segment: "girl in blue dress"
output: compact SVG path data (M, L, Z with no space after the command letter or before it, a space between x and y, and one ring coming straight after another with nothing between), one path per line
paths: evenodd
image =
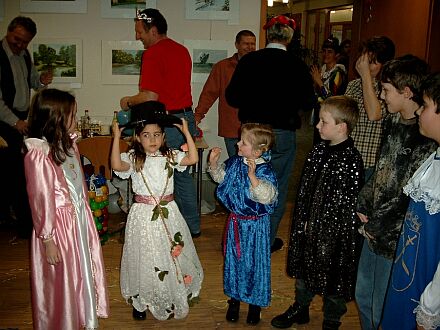
M249 304L247 319L247 324L257 324L260 320L261 307L269 306L271 297L270 262L270 217L276 205L278 194L276 176L270 162L270 149L274 142L274 135L270 126L260 124L248 123L241 126L241 139L238 143L238 154L228 159L224 164L218 165L221 149L216 147L210 151L208 171L214 180L219 183L216 194L218 198L230 212L226 226L223 245L225 258L224 263L224 293L230 297L226 319L234 323L238 320L241 301Z
M382 324L382 329L397 329L402 330L417 329L438 329L440 325L440 246L439 242L440 232L440 146L418 169L403 190L411 199L404 221L394 262L386 299ZM440 73L428 76L422 86L424 104L418 111L420 133L434 140L440 145Z

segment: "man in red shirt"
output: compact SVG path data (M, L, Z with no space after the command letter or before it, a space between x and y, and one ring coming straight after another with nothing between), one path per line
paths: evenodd
M133 105L139 104L151 100L155 100L163 103L168 113L187 120L191 132L194 136L196 130L194 116L192 109L191 80L192 63L190 55L187 49L167 36L167 23L163 15L156 9L149 8L137 12L135 23L136 40L141 40L144 46L139 84L139 91L136 95L123 97L120 101L121 108L126 109ZM200 217L197 210L196 189L188 168L185 172L175 171L174 189L176 202L188 225L193 237L200 237ZM167 145L172 148L178 149L186 142L183 136L177 128L166 128Z
M225 96L225 90L230 80L239 60L248 53L256 50L256 38L253 32L246 30L242 30L236 36L235 45L237 52L232 56L222 60L214 65L200 95L198 104L195 110L195 116L196 124L198 125L217 99L219 100L218 105L218 135L223 137L225 142L227 152L229 157L236 154L236 145L239 139L239 133L241 124L238 118L238 109L230 106L227 102Z

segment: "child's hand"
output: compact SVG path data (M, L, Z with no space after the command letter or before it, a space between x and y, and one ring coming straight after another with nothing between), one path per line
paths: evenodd
M357 212L357 214L362 223L367 223L368 221L368 217L365 215L359 212Z
M53 240L52 238L51 240L44 242L46 249L46 254L47 262L52 265L55 265L63 260L60 252L57 246Z
M185 134L189 133L188 122L185 120L187 119L181 118L182 124L175 124L173 125L177 127L183 132L181 133Z
M365 75L370 75L369 62L369 60L368 53L365 53L361 55L356 62L356 69L361 77L361 78L367 76Z
M315 84L319 85L318 86L322 85L321 73L320 72L319 68L315 65L314 64L311 68L310 73Z
M115 139L120 139L121 135L121 133L124 128L119 128L119 126L117 122L115 121L113 122L112 123L112 132Z
M254 159L247 159L248 171L248 176L251 177L255 177L256 164Z
M209 163L212 165L211 168L215 168L217 167L217 163L220 157L222 149L218 147L214 147L210 150L209 157Z

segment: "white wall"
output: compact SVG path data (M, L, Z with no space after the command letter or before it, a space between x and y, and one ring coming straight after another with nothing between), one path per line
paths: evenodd
M114 111L119 109L119 101L122 96L137 94L137 85L113 85L103 84L101 80L101 41L126 41L135 40L133 19L110 19L101 17L101 0L88 0L87 14L74 14L20 13L19 0L5 0L3 21L0 22L0 33L6 34L7 26L12 19L19 15L29 16L36 22L38 31L36 38L55 38L82 39L83 61L83 78L79 88L74 88L69 84L52 84L53 87L72 91L76 96L78 104L78 111L81 115L85 109L89 109L92 119L100 120L106 123L110 123ZM178 42L183 43L184 39L205 40L228 40L233 45L236 33L244 28L255 32L258 41L260 15L260 0L239 0L240 10L239 25L228 25L228 21L212 20L185 20L185 0L157 0L157 8L163 13L168 23L168 36ZM215 104L208 114L201 126L205 131L205 139L210 147L218 145L224 147L223 140L217 137L217 105ZM204 83L193 83L193 102L195 106Z

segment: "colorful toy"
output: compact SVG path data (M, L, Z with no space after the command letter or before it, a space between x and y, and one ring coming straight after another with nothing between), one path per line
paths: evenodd
M108 225L109 213L107 208L109 204L108 195L108 191L107 181L102 174L97 174L99 175L86 176L86 180L88 188L89 203L91 208L97 230L101 241L101 245L105 244L109 237L108 229Z

